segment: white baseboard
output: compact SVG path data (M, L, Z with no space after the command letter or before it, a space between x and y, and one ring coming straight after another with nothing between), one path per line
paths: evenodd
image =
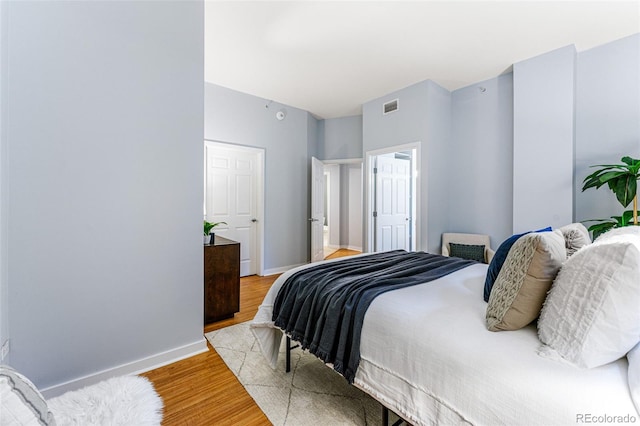
M83 387L97 383L108 378L127 375L135 375L161 367L204 352L208 351L206 340L203 336L202 340L150 356L145 358L88 375L56 385L42 389L41 392L46 399L58 396L68 391L79 389Z
M347 246L346 248L349 250L358 251L362 252L362 247L356 246Z
M264 276L266 276L283 273L291 269L307 264L308 263L303 263L299 264L287 266L276 268L268 269L264 271Z

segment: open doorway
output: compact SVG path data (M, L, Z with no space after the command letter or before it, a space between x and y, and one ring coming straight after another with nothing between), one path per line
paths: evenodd
M325 192L324 255L325 259L339 250L345 250L361 252L363 247L362 226L362 164L360 160L353 162L343 161L324 161Z
M347 251L349 255L363 250L363 189L362 160L358 159L321 161L314 158L312 162L312 216L310 220L312 229L311 246L311 256L312 262L331 257L337 252Z
M410 251L418 251L418 229L419 221L415 219L420 217L419 208L420 204L418 172L420 168L419 142L368 152L366 157L367 165L367 182L366 221L367 251L385 251L399 249Z

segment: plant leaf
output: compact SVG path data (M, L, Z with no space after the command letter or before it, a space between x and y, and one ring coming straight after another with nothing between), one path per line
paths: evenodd
M599 170L591 174L585 178L583 182L584 184L582 190L583 191L589 188L594 187L598 188L604 184L599 178L610 169L606 169Z
M594 240L599 237L598 236L607 231L615 227L616 227L616 223L612 221L608 220L602 223L596 224L595 224L589 227L588 230L589 231L593 233L593 238Z
M593 168L597 167L612 168L620 168L625 167L625 165L617 164L602 164L598 165L593 165L589 167Z
M622 216L623 220L624 220L625 226L630 225L633 218L633 210L628 210L624 212Z
M616 197L623 207L627 207L631 202L635 196L637 191L637 182L635 176L629 175L623 175L625 176L620 176L617 180L614 190Z
M628 166L627 169L636 176L637 179L640 179L640 177L638 174L640 170L640 159L634 159L630 157L626 156L628 157L624 157L623 156L622 161L629 165Z
M611 180L616 179L626 174L626 172L622 171L610 171L600 175L599 180L603 183L607 182Z

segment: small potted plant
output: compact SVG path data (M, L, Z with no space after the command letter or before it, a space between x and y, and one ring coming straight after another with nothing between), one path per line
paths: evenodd
M209 244L214 241L212 241L214 237L214 233L210 232L213 228L222 224L226 224L226 222L209 222L206 220L204 220L204 225L203 244Z

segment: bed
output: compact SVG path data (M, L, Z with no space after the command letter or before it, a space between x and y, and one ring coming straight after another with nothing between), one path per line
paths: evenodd
M360 345L360 362L352 383L412 424L539 425L636 422L640 418L632 396L639 394L630 387L628 358L623 356L616 360L593 368L581 368L556 356L545 356L535 322L515 331L494 332L488 330L486 321L487 303L482 299L488 265L476 263L430 282L384 293L373 300L364 317ZM274 367L283 334L272 322L273 304L283 283L293 274L312 265L306 265L284 273L276 280L266 296L251 326L267 361ZM324 262L341 262L337 259Z

